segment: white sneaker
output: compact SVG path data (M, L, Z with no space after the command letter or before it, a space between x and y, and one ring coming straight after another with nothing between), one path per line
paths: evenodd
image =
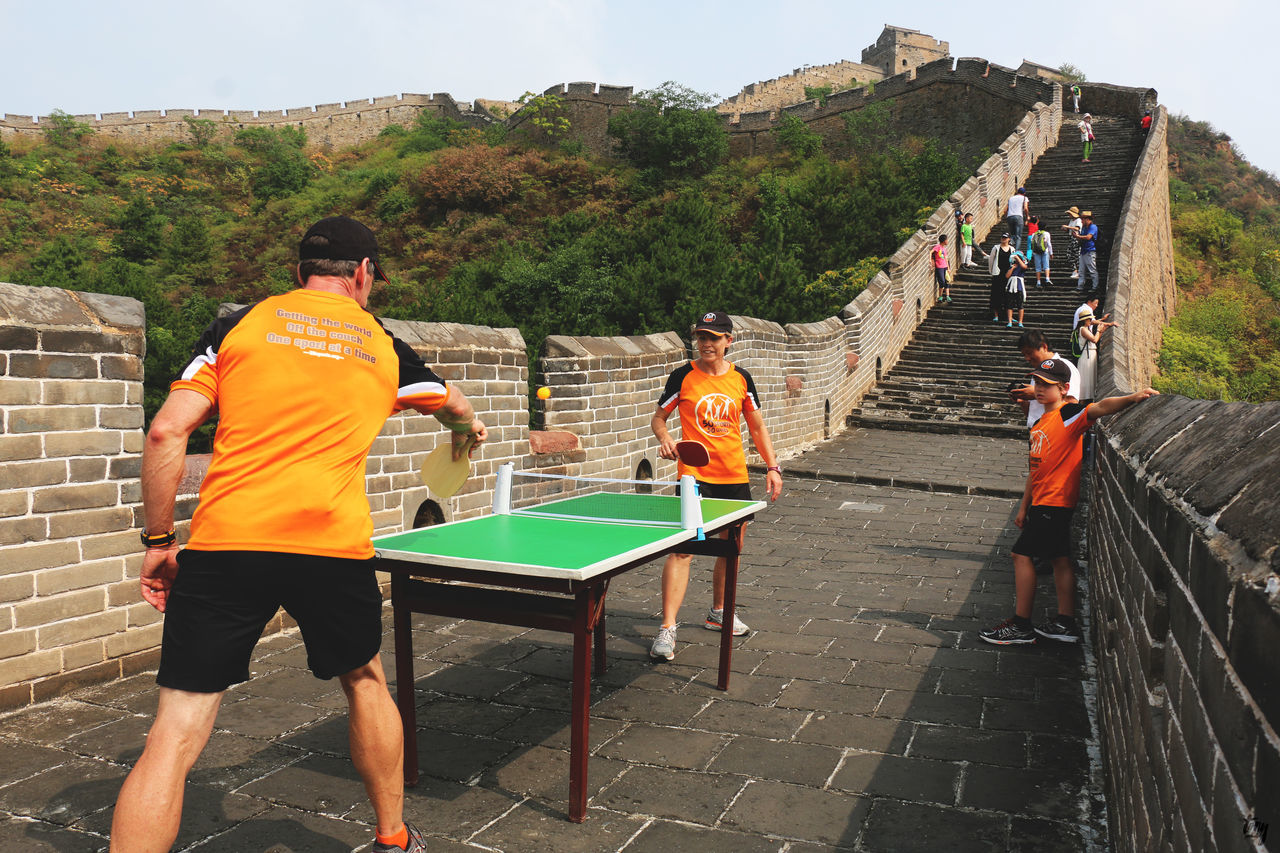
M708 613L704 624L706 628L710 630L721 631L723 627L723 609L710 609ZM749 632L749 627L739 619L735 613L732 632L732 636L743 636Z
M674 647L678 625L669 627L661 627L651 647L650 654L652 658L670 660L674 659Z

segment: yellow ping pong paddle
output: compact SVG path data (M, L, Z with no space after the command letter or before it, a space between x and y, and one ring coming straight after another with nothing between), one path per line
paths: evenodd
M440 497L448 498L455 494L467 480L470 472L470 453L475 441L474 436L468 436L463 446L463 451L457 460L452 459L452 441L445 441L438 445L426 458L419 472L421 481Z

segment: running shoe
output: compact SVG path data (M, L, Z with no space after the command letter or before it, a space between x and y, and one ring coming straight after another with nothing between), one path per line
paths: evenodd
M372 853L426 853L427 847L424 839L420 832L406 821L405 825L408 835L408 839L404 847L375 841L371 849Z
M1030 628L1020 626L1014 618L1010 618L991 629L979 632L979 637L985 641L996 645L1032 644L1036 643L1036 632Z
M704 625L707 629L719 631L723 629L723 609L710 609L706 617ZM739 619L735 612L732 634L734 636L741 636L746 635L749 631L748 626Z
M949 304L953 301L951 296L949 295L945 297L945 302Z
M1076 644L1080 642L1081 637L1079 629L1072 617L1059 615L1051 620L1034 628L1036 634L1042 637L1066 643Z
M670 660L674 659L674 649L676 637L677 626L661 627L651 647L650 654L652 658Z

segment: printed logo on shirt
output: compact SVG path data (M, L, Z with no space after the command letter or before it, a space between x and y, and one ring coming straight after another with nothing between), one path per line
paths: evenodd
M737 409L732 398L725 394L711 393L700 398L695 407L696 422L699 429L706 435L715 437L727 435L737 427Z
M1032 431L1030 435L1030 456L1034 458L1037 462L1042 455L1045 444L1048 439L1047 435L1042 431L1037 429Z

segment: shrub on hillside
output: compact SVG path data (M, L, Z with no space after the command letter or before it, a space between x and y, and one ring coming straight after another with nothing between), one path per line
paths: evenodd
M669 82L658 89L640 92L633 98L632 109L618 113L609 120L608 134L618 140L618 151L623 157L642 170L649 182L656 184L668 179L704 175L725 159L728 152L728 134L719 115L706 106L715 98Z

